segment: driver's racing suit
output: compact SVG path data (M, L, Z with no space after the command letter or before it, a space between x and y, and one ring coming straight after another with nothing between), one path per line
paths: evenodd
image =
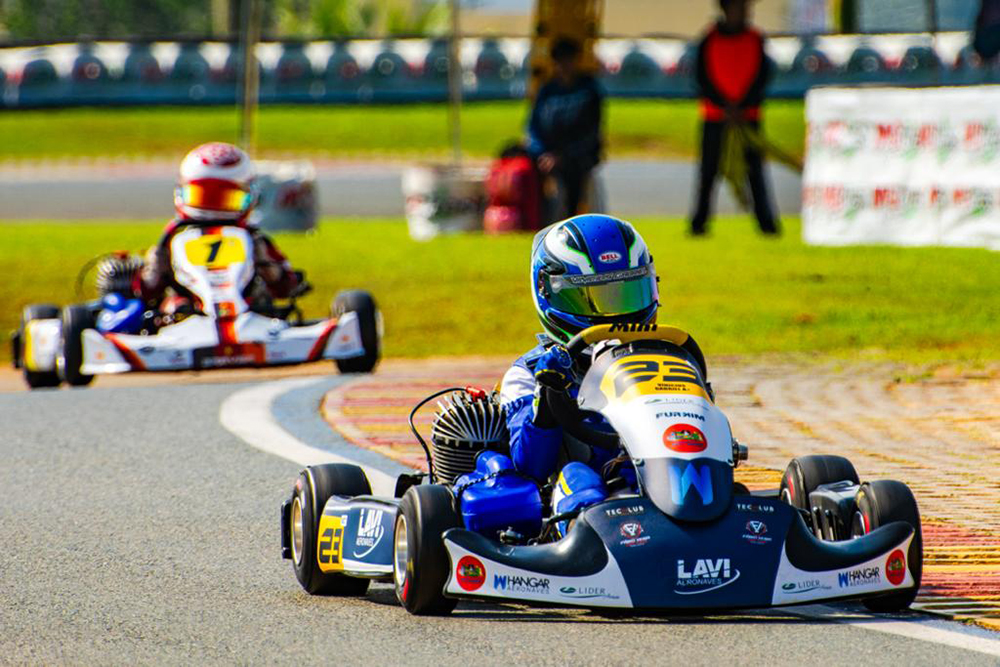
M178 293L185 294L184 290L173 280L170 245L173 238L178 232L194 223L175 219L166 226L158 243L149 250L140 275L136 278L133 289L137 296L148 303L160 304L168 287L173 287ZM252 237L254 249L255 274L261 278L271 298L288 298L298 284L298 280L290 264L271 239L255 227L245 227ZM205 221L199 221L198 226L210 226ZM220 225L233 224L220 222Z
M539 335L539 344L530 351L518 358L506 372L501 383L501 404L505 411L510 440L511 458L517 471L544 485L557 470L561 452L564 465L554 486L552 502L554 513L564 512L583 504L597 502L607 495L601 476L602 467L614 456L613 452L597 448L584 448L577 444L571 447L570 436L564 434L563 429L553 423L538 424L536 418L536 365L555 342L545 335ZM609 430L608 425L603 420L589 424L598 430ZM574 381L567 391L574 397L579 390L579 384ZM580 452L590 450L581 457Z

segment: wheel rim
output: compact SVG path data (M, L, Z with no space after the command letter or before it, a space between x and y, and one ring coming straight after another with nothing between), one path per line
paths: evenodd
M296 566L302 565L303 545L303 518L301 501L297 494L294 498L291 510L291 544L293 559Z
M407 570L409 559L409 551L407 531L407 520L401 512L396 518L394 542L394 580L398 591L402 591L405 585L407 576Z
M785 503L789 505L793 505L789 492L787 488L782 488L780 494L780 500Z

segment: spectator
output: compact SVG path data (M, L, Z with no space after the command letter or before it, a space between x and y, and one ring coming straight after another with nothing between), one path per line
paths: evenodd
M691 234L705 235L711 211L712 197L726 135L734 136L739 125L754 133L759 132L764 90L771 68L765 53L763 35L749 25L749 0L718 0L724 17L709 30L697 48L696 81L701 99L702 133L702 155L696 208L691 219ZM753 199L754 212L762 232L771 235L778 234L780 228L771 204L758 142L747 142L743 152L746 163L746 176Z
M553 45L550 53L555 66L554 77L539 89L530 118L529 131L529 151L536 160L541 173L555 177L559 183L566 215L571 216L579 213L581 201L592 170L600 162L602 145L601 124L603 93L595 79L580 71L581 48L577 41L561 38Z

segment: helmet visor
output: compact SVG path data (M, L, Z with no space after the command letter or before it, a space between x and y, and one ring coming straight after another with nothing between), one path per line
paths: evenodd
M546 279L546 296L554 309L576 315L589 316L611 316L624 315L644 310L658 300L655 271L652 265L632 269L595 274L573 275L549 275Z
M182 185L179 192L181 203L185 206L200 209L235 213L249 210L253 200L253 194L249 191L229 182L206 179L201 181L195 181Z

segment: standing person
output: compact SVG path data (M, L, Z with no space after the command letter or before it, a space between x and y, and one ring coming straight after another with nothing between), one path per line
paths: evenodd
M594 78L580 71L581 47L575 40L560 39L553 45L550 53L555 66L554 77L539 90L530 118L529 129L529 151L535 159L541 174L554 176L558 180L564 199L565 217L577 215L590 174L600 161L602 148L601 123L603 92Z
M760 129L761 105L764 99L764 89L770 73L770 64L765 54L763 34L749 25L749 0L718 0L724 16L708 32L698 47L696 69L697 85L701 99L702 135L702 154L696 208L691 219L691 234L705 235L711 211L713 190L719 167L725 131L739 124L744 124L757 133ZM778 220L771 205L761 152L755 146L746 145L745 152L748 184L752 195L755 215L762 233L772 235L779 234Z

